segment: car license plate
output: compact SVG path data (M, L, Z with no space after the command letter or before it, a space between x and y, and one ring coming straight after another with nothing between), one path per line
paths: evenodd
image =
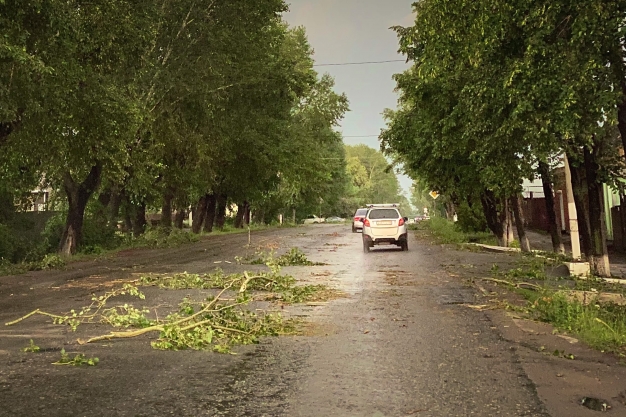
M392 221L379 221L378 220L377 225L391 225L392 223Z

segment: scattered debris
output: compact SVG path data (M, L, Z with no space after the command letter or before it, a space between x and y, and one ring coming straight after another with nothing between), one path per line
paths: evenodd
M79 310L72 310L66 314L53 314L38 309L18 319L4 324L13 326L35 315L51 317L54 323L68 325L75 332L80 324L100 323L107 324L116 329L122 328L131 330L117 330L85 340L76 340L80 344L91 343L106 340L131 338L158 332L158 338L151 343L154 348L171 350L212 348L216 352L229 353L232 346L236 345L257 343L260 336L275 336L296 333L296 321L292 319L283 320L282 315L266 311L255 313L245 307L255 298L251 291L262 292L265 299L279 301L283 303L308 303L320 305L325 301L342 296L339 292L322 285L308 285L298 286L292 276L280 274L281 262L274 262L273 256L267 263L270 270L252 275L247 272L240 274L226 274L220 269L205 275L184 273L170 275L145 275L132 284L126 283L120 288L108 292L100 296L93 296L91 304ZM220 290L218 294L208 296L205 301L198 302L185 298L179 305L179 309L164 317L151 317L151 311L145 307L137 308L127 303L108 308L107 303L116 297L124 295L144 300L145 296L136 285L151 286L170 289L189 289ZM92 364L93 360L78 355L72 359L64 355L58 364ZM291 250L289 259L302 262L301 252Z
M605 412L612 408L606 401L599 399L591 397L584 397L580 400L580 404L592 410Z
M61 351L61 357L59 361L52 363L55 365L60 365L83 366L81 365L95 366L99 363L99 359L97 357L89 358L85 357L85 355L81 353L77 353L74 358L70 358L69 354L63 348Z

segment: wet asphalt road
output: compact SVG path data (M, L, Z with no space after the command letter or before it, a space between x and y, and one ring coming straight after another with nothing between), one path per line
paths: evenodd
M296 342L305 354L291 364L282 362L276 372L295 373L294 391L287 396L287 408L281 415L296 416L546 416L545 412L531 383L518 363L514 346L503 341L485 314L473 311L462 305L475 303L473 291L450 279L440 266L448 260L446 251L437 246L421 245L411 239L409 253L382 247L367 254L362 253L360 235L347 233L328 242L337 245L337 251L318 257L329 263L338 287L352 296L311 313L311 319L330 330L321 337ZM303 246L314 261L321 244L316 238Z
M502 339L486 314L462 306L476 302L473 291L445 273L441 266L451 262L448 250L410 240L408 253L392 247L363 254L360 234L352 234L347 226L324 225L282 230L253 235L253 242L276 242L284 249L299 246L311 260L329 264L312 267L290 267L283 269L303 282L324 283L347 292L348 297L318 306L289 307L287 314L302 316L311 322L310 335L265 339L260 345L238 348L236 357L205 352L163 352L151 350L146 340L132 340L84 348L87 355L99 355L101 362L96 368L76 369L49 366L53 353L37 356L14 353L34 335L40 343L53 345L71 337L41 320L25 323L23 328L3 332L0 336L0 416L278 416L420 416L547 416L531 382L523 372L514 346ZM134 272L180 271L205 272L217 263L240 254L244 237L225 236L156 255L79 268L63 273L36 273L20 278L23 288L39 284L37 296L24 295L19 305L6 300L7 293L19 291L4 283L2 320L24 314L42 302L58 311L66 300L52 298L50 292L66 274L76 279L118 279ZM71 293L75 304L84 305L85 293ZM235 270L241 266L220 264Z

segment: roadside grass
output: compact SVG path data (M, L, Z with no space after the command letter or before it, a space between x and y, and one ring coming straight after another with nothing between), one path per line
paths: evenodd
M149 227L145 233L137 238L119 233L117 237L117 247L109 248L96 245L89 245L82 248L80 252L70 257L64 257L54 253L46 254L40 261L25 261L14 263L4 259L0 259L0 276L18 275L33 271L60 269L73 262L88 261L107 257L129 249L155 249L174 248L199 241L203 238L209 236L220 236L281 228L297 227L289 224L277 225L260 225L254 224L247 228L235 228L227 223L222 230L216 230L210 233L193 234L187 229L179 229L173 228L169 230L161 227Z
M497 242L491 233L485 232L464 232L453 222L441 217L434 217L429 220L421 221L410 226L409 229L424 232L435 240L438 244L456 244L460 245L470 243L496 244Z
M621 300L626 293L626 287L621 284L610 283L598 278L581 279L576 277L549 277L545 268L558 264L561 258L539 258L531 256L522 256L515 268L505 272L500 271L495 264L491 271L494 281L504 282L525 300L525 305L512 308L526 314L528 318L552 324L557 331L574 335L592 348L605 352L615 353L622 357L626 357L626 305L610 300L615 299Z

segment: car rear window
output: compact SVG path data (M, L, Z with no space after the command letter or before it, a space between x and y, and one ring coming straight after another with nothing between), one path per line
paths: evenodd
M367 209L358 209L356 213L355 212L355 216L366 215L367 211Z
M397 210L393 209L372 209L369 214L369 219L398 219L400 216Z

